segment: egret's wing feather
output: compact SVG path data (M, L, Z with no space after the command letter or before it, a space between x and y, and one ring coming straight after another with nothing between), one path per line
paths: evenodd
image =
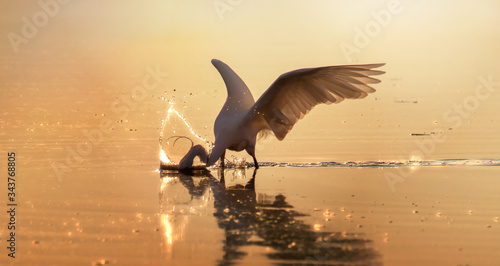
M313 68L295 70L281 75L259 99L252 107L249 111L246 122L250 122L264 119L267 123L259 123L264 125L262 129L268 129L272 130L276 137L280 140L284 138L298 120L302 118L315 106L322 103L328 104L341 102L345 99L365 98L368 94L376 90L367 84L379 83L380 80L369 76L382 74L386 72L374 69L382 66L385 64L367 64L365 65L350 65Z
M216 59L212 59L212 63L219 72L223 79L227 89L228 96L221 113L226 114L224 113L233 114L236 112L243 112L248 110L255 102L252 95L250 91L242 79L226 64L221 61Z

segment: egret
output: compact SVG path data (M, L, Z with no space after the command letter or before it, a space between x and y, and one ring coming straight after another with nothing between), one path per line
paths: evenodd
M386 63L372 64L328 66L323 67L298 69L285 73L278 77L256 102L245 83L228 65L217 59L212 59L212 63L221 75L227 89L227 98L214 124L215 143L210 156L201 145L193 146L178 165L181 170L192 166L194 157L199 156L209 167L221 159L221 165L224 166L225 153L227 149L235 151L245 151L253 158L255 167L260 168L254 153L258 133L273 133L280 141L284 139L293 126L317 105L322 103L326 104L339 103L345 99L361 99L376 90L367 84L379 84L380 80L370 76L384 74L386 72L374 69L384 65Z

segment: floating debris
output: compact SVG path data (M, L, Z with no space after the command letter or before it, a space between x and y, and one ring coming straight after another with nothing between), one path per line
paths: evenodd
M395 103L411 103L415 104L419 102L416 100L394 100Z
M411 133L410 136L431 136L436 134L436 132L425 133L425 132L423 133Z

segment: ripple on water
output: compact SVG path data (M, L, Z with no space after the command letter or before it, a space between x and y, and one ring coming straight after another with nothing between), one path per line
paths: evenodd
M500 159L444 159L442 160L412 161L372 161L346 162L342 163L336 162L324 162L302 163L270 162L260 162L259 167L404 167L427 166L500 166ZM254 167L253 163L242 160L237 160L233 159L233 161L226 160L225 168L235 168Z

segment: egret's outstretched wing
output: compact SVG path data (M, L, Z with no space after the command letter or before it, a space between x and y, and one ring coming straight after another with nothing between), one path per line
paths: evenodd
M228 96L221 113L226 113L233 114L236 112L243 112L249 109L255 102L252 95L250 91L242 79L226 64L221 61L216 59L212 59L212 63L216 68L219 72L223 79L226 85Z
M295 70L281 75L258 100L249 111L246 122L250 122L263 119L267 122L267 126L261 129L271 129L279 140L283 140L287 134L298 120L302 118L315 106L321 103L329 104L334 103L338 103L346 99L365 98L367 94L376 91L367 84L379 83L380 80L369 76L382 74L386 72L372 69L386 65L382 64L350 65L336 66L302 69Z

